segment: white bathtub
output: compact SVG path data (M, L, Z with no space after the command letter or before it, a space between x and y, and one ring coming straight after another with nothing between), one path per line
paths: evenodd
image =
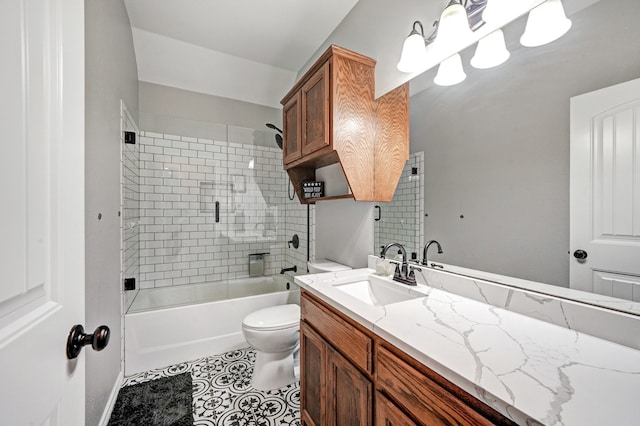
M299 303L299 291L292 278L281 276L253 278L225 282L140 290L125 317L125 376L141 372L228 351L247 346L243 336L241 326L243 318L249 313L265 307L289 303Z

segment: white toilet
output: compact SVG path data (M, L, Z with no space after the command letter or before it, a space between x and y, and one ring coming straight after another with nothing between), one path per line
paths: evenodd
M300 318L300 307L295 304L285 304L261 309L246 316L243 321L242 328L244 336L247 342L256 349L256 359L252 379L252 386L259 390L269 390L279 388L295 382L297 378L294 369L299 362L299 340Z
M252 386L259 390L269 390L279 388L295 382L299 375L299 348L300 306L295 304L288 304L269 307L253 312L245 317L242 324L242 331L247 342L256 349L256 359L252 379ZM347 266L323 259L316 262L308 262L309 273L335 272L352 269Z

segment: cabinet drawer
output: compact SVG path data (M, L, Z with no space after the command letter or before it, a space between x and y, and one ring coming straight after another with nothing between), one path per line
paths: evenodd
M371 372L372 339L352 325L341 318L334 312L312 300L305 294L303 293L301 300L301 314L303 319L309 323L332 345L336 348L355 365L365 371Z
M394 400L415 418L428 425L457 425L461 424L488 425L494 424L469 406L455 395L445 389L422 372L413 367L383 347L377 345L376 356L376 378L378 385L390 398ZM477 405L482 403L476 400Z

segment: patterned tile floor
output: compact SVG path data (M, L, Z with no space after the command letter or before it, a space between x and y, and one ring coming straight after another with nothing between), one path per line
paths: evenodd
M193 383L193 413L195 426L243 426L300 425L299 415L300 399L299 382L272 391L259 391L253 388L250 382L255 360L255 350L246 348L175 365L162 369L151 370L125 378L122 387L191 371Z

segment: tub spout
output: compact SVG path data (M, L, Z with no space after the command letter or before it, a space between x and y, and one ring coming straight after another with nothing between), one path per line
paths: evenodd
M287 268L282 268L280 272L280 274L284 274L286 272L291 271L295 273L297 272L297 265L294 265L294 266Z

